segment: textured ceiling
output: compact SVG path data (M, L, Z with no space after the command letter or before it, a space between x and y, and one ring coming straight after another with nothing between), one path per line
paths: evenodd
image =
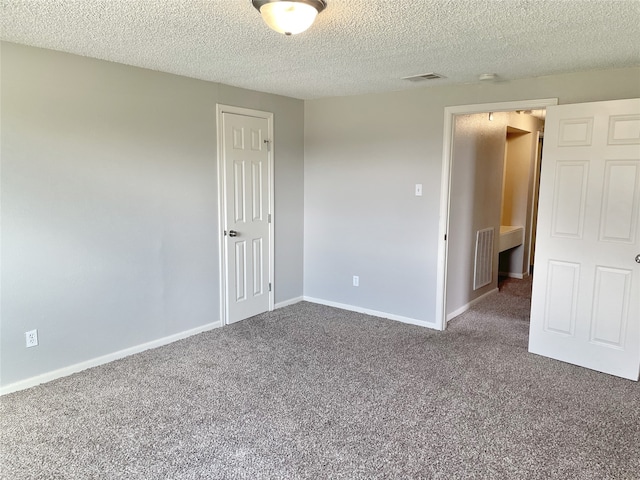
M251 89L305 99L399 90L426 86L477 82L481 73L496 73L502 81L569 72L640 65L640 1L538 0L331 0L309 31L288 38L268 29L249 0L1 0L1 38L6 41L58 50ZM407 82L401 77L436 71L448 78L422 82Z

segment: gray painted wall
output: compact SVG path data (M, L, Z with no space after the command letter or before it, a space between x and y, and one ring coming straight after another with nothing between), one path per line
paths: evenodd
M640 68L597 71L526 79L499 83L427 88L381 94L305 101L305 216L304 291L306 296L394 314L434 323L437 273L437 252L444 114L445 106L559 97L560 104L640 97ZM424 183L424 197L414 197L414 183ZM360 287L351 287L352 275L360 275Z
M292 99L41 49L2 43L1 140L1 249L2 274L0 320L0 380L4 385L220 320L219 312L216 102L274 112L275 122L275 298L277 303L302 296L303 266L303 101ZM40 346L25 349L24 331L38 328Z

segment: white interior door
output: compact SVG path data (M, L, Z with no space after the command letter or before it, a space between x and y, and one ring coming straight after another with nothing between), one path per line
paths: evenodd
M535 268L534 272L529 351L535 353L625 378L638 380L640 365L640 263L636 263L636 255L640 254L640 99L632 99L551 107L547 108L541 178Z
M222 112L222 148L225 201L224 218L225 281L226 301L226 323L232 323L269 310L272 304L271 295L271 263L270 172L270 154L269 119L232 113Z

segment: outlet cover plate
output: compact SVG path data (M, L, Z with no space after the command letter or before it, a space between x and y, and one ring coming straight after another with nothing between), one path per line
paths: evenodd
M38 344L38 334L37 329L33 330L32 330L25 333L26 342L26 346L27 348L37 346Z

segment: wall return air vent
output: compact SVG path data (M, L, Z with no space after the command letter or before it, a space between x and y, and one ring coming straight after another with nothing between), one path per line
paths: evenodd
M424 74L416 75L413 76L403 77L402 80L407 80L413 82L417 82L427 80L432 80L445 78L447 78L442 75L435 73L428 73Z

